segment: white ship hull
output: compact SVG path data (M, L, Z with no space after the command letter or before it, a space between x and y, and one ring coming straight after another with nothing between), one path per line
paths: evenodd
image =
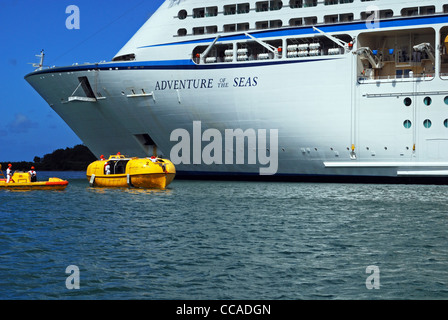
M140 157L151 155L156 152L168 158L179 141L171 136L175 130L182 129L189 132L191 151L188 161L175 165L179 174L201 177L216 176L236 178L244 177L280 179L349 178L353 180L360 178L384 179L392 181L415 181L422 178L432 181L448 182L448 122L444 122L448 117L448 79L442 73L442 56L436 53L435 69L426 71L424 63L420 63L421 73L399 78L395 69L385 77L378 76L385 72L387 63L376 73L377 77L360 74L361 61L355 51L364 43L374 43L361 23L347 23L344 28L353 39L359 39L352 50L344 54L311 56L288 58L285 51L281 58L265 61L258 60L239 62L236 58L228 63L199 63L183 55L183 60L168 56L168 60L123 61L40 70L30 74L26 79L96 155L120 153ZM225 131L241 129L245 132L266 133L267 145L263 149L256 143L256 150L250 150L251 146L247 139L243 147L235 147L231 160L223 140L220 154L221 160L209 164L195 150L199 145L201 153L212 142L201 135L208 129L215 129L225 138ZM413 38L433 37L433 47L442 42L448 15L438 15L423 21L406 19L407 28L415 29ZM290 29L285 36L279 28L277 37L286 49L290 37L306 38L311 31L311 27ZM250 153L275 156L270 164L255 163L248 158ZM397 28L386 24L378 35L390 39ZM260 169L275 165L275 174L260 176ZM269 132L278 132L278 148L269 150L273 145ZM190 54L197 45L192 41L181 45ZM237 161L237 153L244 154L244 160ZM411 99L411 106L405 106L405 99ZM207 47L214 40L203 40ZM86 90L82 79L87 79L88 85Z

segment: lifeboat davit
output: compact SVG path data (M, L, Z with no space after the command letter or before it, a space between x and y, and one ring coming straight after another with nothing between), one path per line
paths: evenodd
M144 188L165 189L173 180L176 174L176 170L174 164L169 160L156 157L146 158L131 158L117 153L117 155L111 155L107 160L103 158L90 164L87 169L86 175L91 187L125 187Z

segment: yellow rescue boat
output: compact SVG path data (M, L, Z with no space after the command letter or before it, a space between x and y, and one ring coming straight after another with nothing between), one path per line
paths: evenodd
M111 155L108 160L103 158L90 164L87 169L87 177L91 187L123 187L150 188L165 189L173 180L176 174L176 170L174 164L169 160L156 157L146 158L130 158L120 154L115 155Z
M17 190L63 190L68 186L68 181L57 178L51 178L47 181L43 181L31 182L31 177L29 173L19 172L14 172L8 184L6 179L0 179L0 189Z

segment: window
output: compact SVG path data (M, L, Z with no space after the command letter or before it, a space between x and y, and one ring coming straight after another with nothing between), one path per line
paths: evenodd
M236 31L236 24L226 24L228 25L224 25L224 32L232 32Z
M350 22L354 20L354 16L353 13L348 13L346 14L340 14L339 17L339 21L342 22Z
M237 24L237 31L245 31L249 30L249 23L241 23Z
M304 24L307 25L316 25L317 23L317 17L315 16L313 17L305 17L304 20Z
M206 29L206 33L208 34L212 34L217 33L218 29L218 27L216 26L207 26Z
M269 7L269 2L267 1L263 1L261 2L257 2L256 5L256 11L259 12L268 11Z
M205 33L205 28L203 27L197 27L193 28L193 34L196 35L201 35Z
M328 15L324 16L324 22L327 23L337 23L338 21L338 16L337 14L335 15Z
M290 0L290 3L289 1L290 8L302 8L303 4L303 0Z
M236 14L236 5L228 5L224 6L224 15L231 15Z
M448 105L448 97L447 95L444 99L445 104Z
M408 97L404 99L404 105L406 106L410 106L412 103L412 99Z
M179 10L178 17L178 18L182 20L186 18L187 16L187 11L185 10L181 10L180 12Z
M412 8L405 8L401 10L401 15L404 16L415 16L419 14L419 10L418 7L414 7Z
M248 3L244 3L242 4L238 4L237 7L237 13L240 14L245 14L250 12L250 4Z
M205 8L197 8L193 9L193 18L201 18L205 17Z
M272 0L274 1L270 1L270 9L271 11L280 10L283 6L283 2L279 0Z
M444 121L444 125L447 129L448 127L448 119L445 119Z
M430 106L432 101L433 100L429 97L425 97L424 99L424 103L426 106Z
M425 128L429 129L432 125L432 123L429 119L425 119L423 123Z
M420 7L420 14L422 15L426 15L435 14L435 6L426 6L424 7Z
M412 124L410 120L405 120L403 124L404 128L409 129L411 128Z
M180 29L179 29L177 33L179 37L180 36L186 36L187 34L187 30L183 28L182 28Z
M289 24L291 26L300 26L304 23L303 22L302 18L292 18L294 19L290 19Z
M317 0L304 0L304 7L310 7L317 6Z

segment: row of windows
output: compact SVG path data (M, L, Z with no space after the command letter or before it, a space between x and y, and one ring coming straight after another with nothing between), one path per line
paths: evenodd
M403 8L401 11L401 16L410 16L434 14L435 12L435 6L424 6L420 7L417 6L413 7ZM222 13L225 15L244 14L249 13L251 9L250 7L250 3L243 3L239 4L224 5ZM261 1L256 3L256 7L253 9L257 12L276 11L283 8L283 2L278 0L273 0L269 1ZM219 15L219 6L211 6L209 7L193 8L192 17L195 18L214 17ZM289 0L289 8L294 9L312 7L317 6L317 0ZM352 3L354 0L325 0L324 5L331 5L347 3ZM188 13L184 8L178 12L178 18L182 20L188 18ZM444 12L448 13L448 5L444 4L443 8ZM363 0L368 1L370 0Z
M329 24L338 23L352 22L355 18L353 13L344 13L340 14L325 15L323 23ZM411 16L421 14L435 14L435 6L426 6L428 7L405 8L401 10L402 16ZM303 17L291 18L288 25L293 27L300 26L315 25L319 22L317 16L311 16L309 17ZM270 20L268 21L257 21L254 26L256 30L274 28L282 28L284 25L282 20ZM223 25L223 32L247 31L251 29L249 22L242 22ZM192 35L213 34L219 31L217 25L211 25L209 26L202 26L192 28ZM392 18L394 16L394 12L389 9L381 10L377 13L380 19ZM364 21L371 17L372 12L360 12L360 19ZM179 28L176 36L184 36L188 35L188 31L184 28ZM448 5L444 5L444 9L448 14ZM240 10L245 10L248 8L244 7ZM204 12L212 12L211 10L207 10ZM216 14L217 12L217 6L212 8L216 8ZM238 7L246 4L240 4Z
M267 0L256 2L254 10L257 12L274 11L282 9L284 5L282 0L272 0L266 1ZM250 9L250 3L242 3L240 4L235 4L225 5L223 8L223 14L225 15L242 14L249 13ZM202 7L193 9L193 18L199 18L217 16L218 14L218 6L211 6L209 7ZM290 8L296 9L297 8L301 8L314 7L318 5L318 0L290 0L288 4ZM340 4L353 3L355 0L325 0L323 5L335 5ZM178 14L178 19L185 19L188 15L187 10L181 10ZM361 0L362 2L369 1L375 1L373 0Z
M429 119L425 119L423 122L423 124L424 128L428 129L432 127L432 121ZM412 127L412 122L409 120L405 120L403 123L404 128L409 129ZM448 119L446 119L443 121L443 125L447 128L448 128Z
M403 101L404 105L408 107L412 105L412 99L408 97L406 97ZM423 100L424 105L429 106L432 104L432 98L430 97L425 97ZM444 102L447 106L448 104L448 97L447 95L444 99Z

